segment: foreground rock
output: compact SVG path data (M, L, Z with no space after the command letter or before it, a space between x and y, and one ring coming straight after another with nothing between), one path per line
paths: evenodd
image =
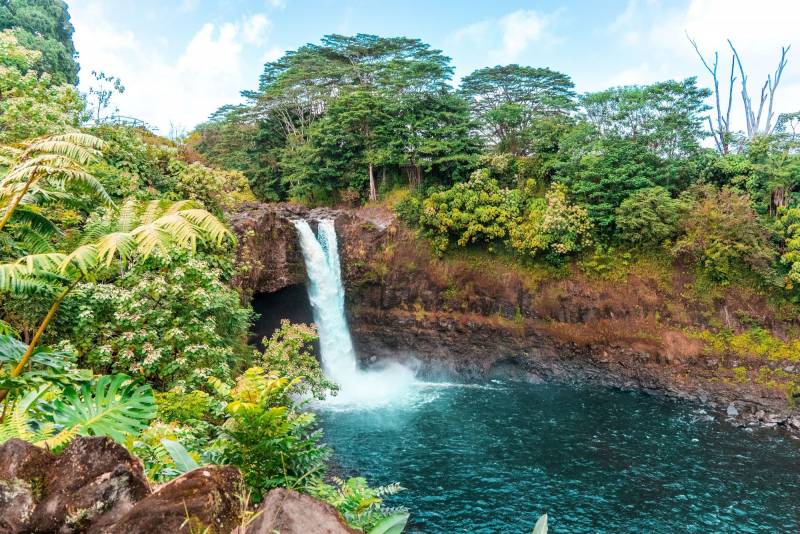
M56 455L15 438L0 445L0 534L36 532L52 532L141 533L206 531L227 533L236 526L242 511L241 492L242 480L238 470L232 467L212 466L198 469L171 481L153 493L144 475L141 462L129 454L126 449L109 438L101 437L78 437L62 453Z
M317 500L309 496L284 488L278 488L269 492L257 512L255 519L243 529L238 529L234 534L272 534L276 532L284 534L352 534L361 532L348 527L338 511L330 505Z
M187 473L169 482L139 502L111 525L90 531L106 534L112 534L122 532L130 533L181 532L205 532L228 533L237 525L242 513L243 498L242 478L237 468L229 466L206 466Z

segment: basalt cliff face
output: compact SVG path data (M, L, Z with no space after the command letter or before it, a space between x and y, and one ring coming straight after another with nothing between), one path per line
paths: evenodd
M246 296L304 282L305 271L291 219L334 218L337 228L351 329L359 355L366 365L385 359L407 360L431 372L454 373L464 377L510 376L531 380L580 381L698 401L716 407L718 413L746 424L778 427L800 432L800 416L780 382L761 383L752 377L765 366L790 380L798 376L800 368L790 361L724 355L690 332L723 325L734 332L755 321L781 337L791 325L774 317L763 296L731 292L703 300L689 296L692 278L679 267L665 271L633 270L622 278L591 277L575 267L555 274L532 270L498 257L459 255L445 259L435 258L427 244L401 225L390 212L379 209L341 210L309 209L289 204L254 204L231 218L240 237L240 258L245 270L236 281Z

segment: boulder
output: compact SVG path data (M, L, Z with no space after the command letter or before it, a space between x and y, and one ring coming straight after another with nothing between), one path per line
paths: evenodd
M106 437L78 437L48 466L41 490L41 498L26 525L27 531L42 532L70 532L84 530L88 528L111 524L119 517L132 508L135 503L150 493L150 487L144 474L141 462L130 454L123 446Z
M0 445L0 533L12 533L22 531L35 510L44 483L46 470L55 458L52 454L29 443L18 439L11 439Z
M234 534L272 534L276 532L283 534L346 534L359 533L360 531L350 528L334 507L307 495L286 488L278 488L269 492L258 510L254 520L249 523L244 529L238 529Z
M91 533L114 534L121 533L163 533L195 532L229 533L238 523L243 510L243 490L241 473L233 466L208 466L193 470L161 486L153 493L140 501L112 524L87 530Z

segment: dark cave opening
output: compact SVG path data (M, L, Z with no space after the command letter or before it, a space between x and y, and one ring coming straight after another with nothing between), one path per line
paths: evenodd
M282 319L287 319L294 323L303 323L310 324L314 323L313 314L305 284L295 284L270 293L258 293L253 296L252 303L253 309L259 316L252 326L250 343L263 350L262 338L271 336L274 331L279 328Z

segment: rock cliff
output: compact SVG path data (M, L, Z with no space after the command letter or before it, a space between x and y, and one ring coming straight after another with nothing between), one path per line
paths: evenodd
M800 371L789 362L731 359L709 350L705 343L689 332L722 323L732 330L742 329L747 321L756 322L780 334L788 325L771 314L763 296L731 293L704 300L687 296L693 278L681 269L632 271L622 278L590 277L576 268L547 273L498 257L459 255L442 259L433 256L427 244L401 225L392 214L382 209L310 210L288 204L257 205L234 217L234 226L243 238L240 253L242 260L256 266L238 280L245 294L274 290L304 281L305 273L291 218L336 219L351 329L360 357L367 363L384 358L412 360L431 372L445 372L473 378L505 374L529 380L581 381L660 394L716 405L723 417L732 406L740 422L800 430L800 419L783 389L749 380L733 380L733 368L753 370L768 364L793 377Z

